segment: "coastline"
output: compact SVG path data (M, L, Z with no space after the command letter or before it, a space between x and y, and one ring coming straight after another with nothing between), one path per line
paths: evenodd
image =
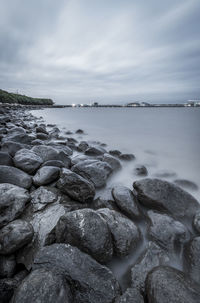
M106 152L106 147L99 144L92 146L85 141L80 141L70 138L70 134L60 136L60 131L56 125L47 125L28 112L36 107L13 105L11 109L2 106L1 115L1 169L0 176L1 194L4 194L1 203L2 212L0 233L2 237L0 252L2 257L1 266L4 270L1 281L8 289L3 293L8 303L14 293L13 302L20 302L21 296L27 296L24 289L32 284L34 275L47 278L46 295L55 294L53 287L64 290L64 297L77 302L128 302L128 297L135 295L137 302L143 302L147 296L150 300L152 290L159 293L159 283L154 285L155 277L166 276L164 287L168 290L168 300L177 294L168 288L168 282L175 281L180 288L185 285L188 302L194 302L199 295L198 286L200 265L197 256L197 249L200 245L200 205L191 195L174 184L158 179L145 178L145 173L143 168L144 179L134 182L133 189L121 186L106 190L94 200L96 190L105 186L108 178L115 171L123 167L123 161L132 161L135 155L123 154L117 150ZM106 265L113 257L124 258L140 248L145 239L146 243L135 263L131 265L130 284L128 289L121 291L119 283ZM52 281L50 274L57 272L58 281ZM191 301L190 284L195 299ZM178 270L172 264L178 259ZM77 129L77 134L82 134L85 130ZM77 264L78 260L84 265L78 268ZM16 193L14 203L12 190ZM73 151L79 152L74 158ZM189 272L190 279L184 275ZM34 292L40 287L36 284ZM145 232L141 229L146 225ZM67 265L63 264L64 257ZM6 207L9 200L9 208ZM107 285L103 283L106 279Z

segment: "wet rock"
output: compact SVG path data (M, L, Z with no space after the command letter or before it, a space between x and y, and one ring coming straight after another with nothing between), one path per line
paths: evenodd
M198 190L198 186L193 182L188 180L182 179L177 179L173 181L175 184L183 188L190 190Z
M115 303L144 303L144 300L142 296L139 291L133 288L128 288L122 296L117 299L116 299Z
M101 160L104 162L108 163L111 167L113 171L116 170L120 169L121 168L121 164L119 160L113 156L108 154L104 154Z
M0 127L0 134L2 135L7 134L7 128L5 127Z
M200 210L200 206L197 200L191 195L182 189L173 184L163 180L146 178L133 183L133 187L134 187L138 194L138 199L140 203L149 208L160 210L162 212L166 212L170 214L174 217L178 219L187 219L187 218L191 219L198 210Z
M188 243L187 244L185 248L185 257L186 261L185 270L190 276L190 277L198 283L200 283L200 242L200 237L196 237L193 239Z
M143 165L137 165L134 169L134 174L137 176L147 176L148 174L147 168Z
M75 133L78 134L84 134L84 131L82 129L78 129L78 131L77 129Z
M149 242L147 249L144 252L139 258L136 263L132 268L131 271L131 275L132 287L137 289L142 293L144 293L145 289L145 281L148 273L155 267L160 265L164 265L168 264L170 260L169 259L168 255L157 245L153 242Z
M126 215L131 218L137 218L140 216L140 212L138 208L137 201L137 199L135 191L132 192L130 189L124 186L115 186L112 190L112 194L115 201L119 209Z
M43 145L33 146L32 151L34 152L42 158L43 162L45 162L51 160L59 160L61 161L68 167L70 160L67 154L61 150L61 151L54 148L50 146Z
M10 302L11 297L12 298L14 291L17 287L18 286L18 282L14 279L8 278L4 278L6 279L0 279L0 297L1 303L6 303Z
M83 152L85 152L88 148L89 146L87 142L85 141L81 141L77 147L77 150Z
M36 139L43 140L48 140L49 138L49 136L47 134L43 133L37 133L36 137L38 138Z
M44 166L52 166L61 168L65 167L64 163L62 161L58 160L50 160L45 162L42 164L42 168ZM66 168L68 168L67 166Z
M55 190L52 189L47 187L42 186L32 192L31 195L31 203L33 207L33 211L35 212L44 209L49 203L53 203L57 201L58 199L58 195Z
M57 183L57 187L64 193L68 195L72 198L80 202L84 203L88 203L92 202L93 199L95 194L95 189L92 183L90 182L86 179L75 173L70 170L63 168L62 170L61 168L60 178Z
M118 157L122 154L121 153L119 150L110 150L109 153L110 154L113 156Z
M72 167L72 171L93 182L94 186L97 188L105 186L107 178L111 174L112 170L112 168L105 162L100 161L96 160L87 160L77 164Z
M200 234L200 211L198 212L194 215L193 221L193 225L196 231Z
M92 147L88 147L85 152L86 155L93 156L103 155L106 151L106 150L101 147L100 147L90 146Z
M150 218L150 223L148 229L148 233L151 239L161 246L170 253L171 253L175 252L176 248L185 242L189 240L189 235L186 228L181 222L177 221L176 221L171 217L170 216L153 211L148 211L147 213L149 220Z
M25 278L16 290L12 299L12 303L33 303L38 302L55 303L72 303L72 297L69 285L65 281L61 275L57 275L49 270L46 270L42 268L33 271Z
M93 209L97 209L95 210L102 208L108 208L112 210L118 210L119 212L119 208L117 206L112 194L112 188L105 188L104 191L99 194L92 204Z
M29 146L24 144L19 143L11 141L6 141L8 142L3 143L1 147L1 151L7 152L13 157L17 151L23 148L29 148Z
M0 227L2 227L15 219L20 216L25 208L26 203L30 201L30 196L28 192L24 189L14 185L5 183L6 184L0 184Z
M1 152L0 150L0 165L13 166L13 162L11 157L8 152Z
M106 223L99 214L92 210L88 208L70 212L65 215L66 216L61 217L56 227L56 242L61 243L67 243L77 247L83 251L89 254L100 263L105 263L111 260L113 252L112 242L111 235Z
M77 154L79 155L75 155L75 156L71 158L71 162L72 166L80 162L91 159L91 158L85 155L80 154L82 155Z
M45 143L43 141L39 139L34 139L36 140L33 140L31 144L33 146L38 145L42 145Z
M133 222L116 211L104 208L105 209L99 209L98 212L106 222L107 223L110 230L112 236L113 242L114 251L115 255L120 257L125 256L129 254L132 248L136 248L138 244L141 239L141 236L139 230L135 224Z
M0 254L6 254L4 255L10 254L16 251L23 246L31 241L33 236L33 229L31 225L27 222L19 219L9 223L0 230Z
M43 133L47 135L48 135L48 133L45 127L43 126L39 126L37 127L36 128L36 133Z
M4 165L0 166L0 183L7 183L19 186L27 189L31 187L32 181L32 179L28 174L17 168L9 166L2 166Z
M64 275L69 282L71 287L74 291L73 295L74 299L74 302L85 303L85 302L92 303L109 303L113 302L116 297L120 294L120 288L118 284L111 271L106 267L101 265L88 255L82 252L77 248L70 245L64 244L53 244L53 245L42 248L37 255L34 261L33 267L34 269L43 268L52 270L60 274Z
M59 178L60 170L58 167L48 166L44 166L39 169L33 178L33 181L34 185L38 186L50 184L51 182L55 181Z
M182 272L178 270L171 267L165 266L159 266L149 273L147 278L146 285L147 298L148 302L153 303L161 303L159 302L166 303L195 303L199 302L200 294L200 290L199 285L190 279Z
M176 177L176 173L170 170L159 170L161 171L157 171L154 175L155 177L160 178L165 178Z
M12 127L11 129L8 129L8 133L9 135L12 134L26 134L26 132L24 128L20 127L14 127L16 126Z
M120 159L126 161L130 161L135 159L135 156L132 154L120 154L119 157Z
M27 133L13 133L8 135L2 139L2 143L7 143L5 142L11 141L23 144L30 145L35 138L34 136L26 134Z
M39 168L43 161L42 158L32 151L27 149L22 149L17 152L16 153L14 157L14 163L17 168L21 169L26 172L30 174L32 174Z
M16 264L15 255L7 255L9 256L0 255L0 279L5 278L10 278L14 275L16 268Z

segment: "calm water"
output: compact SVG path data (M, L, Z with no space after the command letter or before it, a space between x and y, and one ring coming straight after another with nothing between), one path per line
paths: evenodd
M87 134L82 136L73 135L84 140L97 140L107 144L109 149L118 149L123 152L134 153L136 157L136 160L125 165L124 169L109 180L109 185L120 182L127 186L132 187L132 183L136 178L133 173L134 166L137 164L143 164L147 166L149 172L149 176L153 176L158 171L165 170L176 173L176 176L165 179L172 181L177 178L183 178L194 182L200 187L200 108L66 108L62 109L49 109L33 111L33 115L42 116L47 123L55 123L62 129L74 131L81 127ZM194 191L191 193L200 200L200 191Z

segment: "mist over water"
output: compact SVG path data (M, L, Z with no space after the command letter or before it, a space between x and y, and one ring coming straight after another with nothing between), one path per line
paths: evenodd
M108 186L113 184L120 183L131 188L134 180L139 179L134 175L133 170L136 164L142 164L146 166L149 173L148 177L155 177L155 174L161 171L168 171L175 174L164 179L171 181L177 179L186 179L195 182L200 188L200 108L66 108L60 109L49 109L33 111L33 115L42 116L47 123L56 123L60 129L75 131L79 128L84 130L86 134L82 135L72 135L72 137L82 140L91 140L100 141L107 144L107 150L116 149L126 153L134 153L137 159L129 163L124 162L123 169L111 177L108 181ZM190 191L200 202L200 191Z

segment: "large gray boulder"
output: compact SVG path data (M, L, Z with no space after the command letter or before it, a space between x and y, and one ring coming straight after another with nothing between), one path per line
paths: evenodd
M138 228L137 227L133 222L116 211L105 208L103 209L99 209L98 212L100 214L107 224L110 230L112 236L113 242L113 246L115 255L121 257L128 255L130 253L131 249L136 248L138 244L141 239L141 235Z
M17 168L9 166L2 166L4 165L0 166L0 183L7 183L15 185L28 189L30 188L32 183L32 179L28 174Z
M14 132L10 134L9 134L5 137L2 139L2 143L5 143L9 141L17 142L18 143L30 145L31 143L35 138L34 136L26 134L27 133L22 133Z
M138 207L136 194L134 190L133 193L130 189L124 186L115 186L112 191L112 194L117 205L122 212L129 217L134 219L140 217L140 215L141 215Z
M187 218L191 219L198 210L200 210L200 205L196 199L191 195L182 189L173 184L169 182L158 179L153 179L147 178L134 182L133 185L138 194L138 199L140 203L147 207L159 210L163 212L166 212L178 219L187 219Z
M7 141L3 143L2 143L1 147L1 151L3 152L7 152L13 157L18 150L25 148L29 148L29 145L19 143L12 141Z
M107 225L100 215L94 211L88 208L84 209L73 211L66 214L65 216L61 217L56 227L56 241L59 243L68 243L72 245L77 247L83 251L91 255L95 259L101 263L105 263L111 260L113 252L113 249L111 235Z
M17 152L16 153L14 157L14 163L17 168L21 169L29 174L32 174L39 168L43 161L42 158L32 151L27 149L22 149Z
M34 152L42 158L43 162L45 162L51 160L59 160L63 162L68 168L70 161L70 160L69 156L64 152L61 150L59 150L50 146L42 145L37 145L32 148L33 153Z
M9 154L8 152L4 152L0 151L0 165L13 166L13 162L12 158Z
M0 227L2 227L15 219L20 216L23 212L25 208L27 202L29 202L30 198L28 191L24 189L14 185L5 183L6 184L0 184Z
M106 188L102 191L104 192L100 192L92 204L93 209L108 208L114 210L118 210L119 212L119 208L118 208L116 203L113 197L112 192L112 188Z
M95 156L102 155L107 152L106 151L106 150L101 147L93 146L88 147L85 151L85 154L91 156Z
M86 179L68 169L63 168L62 170L61 168L60 178L57 183L57 187L64 193L68 195L73 199L83 203L87 203L92 202L95 194L95 189L93 184Z
M14 253L16 251L32 240L34 231L31 224L23 220L17 220L11 222L5 226L0 230L0 254L4 254L5 255Z
M41 268L33 271L26 277L15 291L14 295L11 302L14 303L34 303L38 302L45 303L69 303L73 302L71 293L70 288L66 281L61 275L57 275L49 270Z
M150 221L148 228L148 234L152 240L156 242L157 244L161 246L170 253L174 253L177 248L177 246L181 247L185 242L189 240L189 234L186 228L181 222L177 221L176 221L171 217L165 214L163 214L153 211L148 211L147 214Z
M102 157L101 161L102 160L104 162L108 163L111 167L113 171L116 170L120 169L121 168L121 164L119 160L115 157L107 153L105 153Z
M195 283L195 282L182 272L178 270L171 267L165 266L159 266L149 273L146 282L146 287L147 299L149 303L191 303L196 303L200 302L200 289L199 285Z
M60 172L60 168L51 166L43 166L45 167L41 167L36 173L33 178L33 181L34 185L39 186L46 185L51 183L55 181L59 178Z
M88 255L82 252L77 248L67 244L52 244L54 245L47 246L41 249L38 253L34 261L33 269L43 268L52 270L57 273L65 276L74 292L73 295L74 303L112 303L116 297L120 294L120 288L118 283L114 277L111 271L106 267L101 265Z
M185 263L185 270L190 276L190 277L198 283L200 283L200 237L195 237L186 245L184 253L186 262Z
M13 254L9 255L0 255L0 279L5 278L10 278L14 275L16 268L16 262L15 255Z
M55 189L53 188L41 186L38 189L34 190L31 194L31 203L33 207L33 211L35 212L43 209L49 205L51 203L53 203L57 201L58 199L58 195Z
M169 264L170 260L166 252L161 248L153 242L149 242L149 243L146 249L141 256L140 256L131 270L131 281L132 287L137 289L142 293L144 293L145 289L145 282L147 275L153 268L158 266L160 265L164 265Z
M96 188L102 187L106 185L106 181L112 171L112 169L109 164L106 163L106 162L95 160L87 160L78 163L72 167L72 171L73 171L78 174L92 182Z

